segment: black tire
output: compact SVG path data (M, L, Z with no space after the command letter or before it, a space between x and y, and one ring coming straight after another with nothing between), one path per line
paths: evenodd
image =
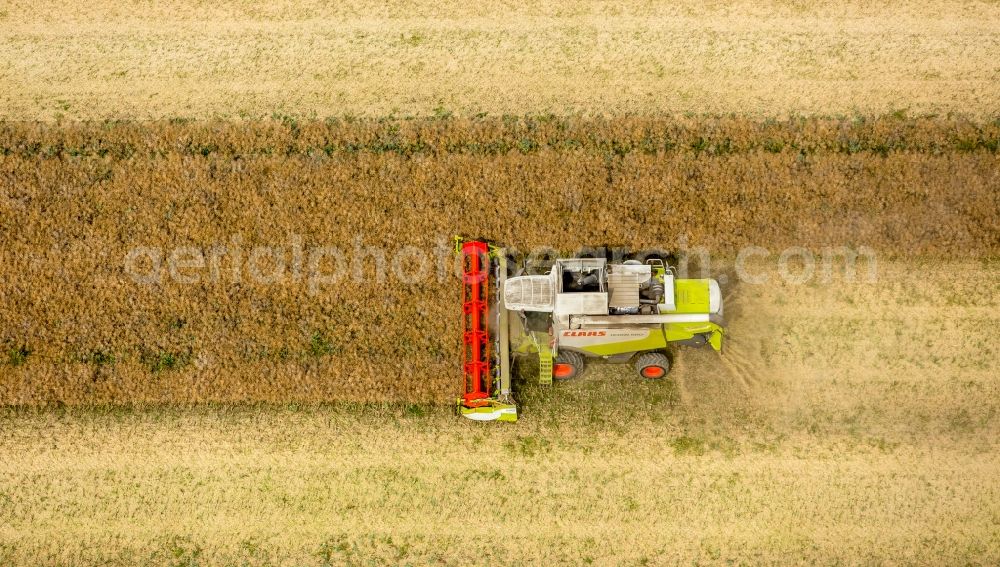
M585 361L583 355L577 352L569 351L560 351L557 356L553 364L553 379L562 381L565 380L571 380L580 376L584 369Z
M635 362L635 368L641 377L652 380L665 378L670 368L670 363L669 359L665 354L658 352L649 352L639 355Z

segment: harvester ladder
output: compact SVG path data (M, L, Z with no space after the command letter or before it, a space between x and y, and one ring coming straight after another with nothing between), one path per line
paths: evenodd
M463 331L465 390L462 403L469 408L485 404L490 392L488 308L489 249L487 243L476 241L469 241L462 244L461 249L463 264L463 303L464 333Z
M538 380L540 385L551 385L552 381L552 367L553 363L552 352L547 344L543 344L538 347L539 367L539 376Z

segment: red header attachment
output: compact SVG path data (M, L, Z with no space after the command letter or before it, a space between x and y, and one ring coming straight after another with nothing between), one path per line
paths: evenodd
M462 403L467 407L478 407L487 404L486 398L490 395L489 351L488 312L489 247L486 243L478 241L468 241L461 244L461 252L463 263L463 303L464 333L463 331L465 389Z

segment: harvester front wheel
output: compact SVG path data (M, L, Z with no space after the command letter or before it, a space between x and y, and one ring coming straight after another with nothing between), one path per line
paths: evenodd
M640 355L636 360L635 365L637 371L641 377L648 379L659 379L665 377L668 372L670 367L670 363L668 358L665 354L657 352L651 352Z
M579 353L571 351L560 351L552 367L552 375L555 380L569 380L577 377L582 374L585 362L583 356Z

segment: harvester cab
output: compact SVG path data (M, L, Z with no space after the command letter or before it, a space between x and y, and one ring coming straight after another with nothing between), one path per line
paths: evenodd
M517 421L517 411L511 387L512 357L537 354L540 385L579 377L590 359L633 364L639 376L648 379L663 379L669 372L673 345L708 346L721 352L724 333L722 297L718 282L713 279L681 279L660 259L609 264L605 258L558 258L546 274L508 277L508 260L505 251L480 241L456 241L463 261L464 366L465 394L457 401L460 414L475 420Z

